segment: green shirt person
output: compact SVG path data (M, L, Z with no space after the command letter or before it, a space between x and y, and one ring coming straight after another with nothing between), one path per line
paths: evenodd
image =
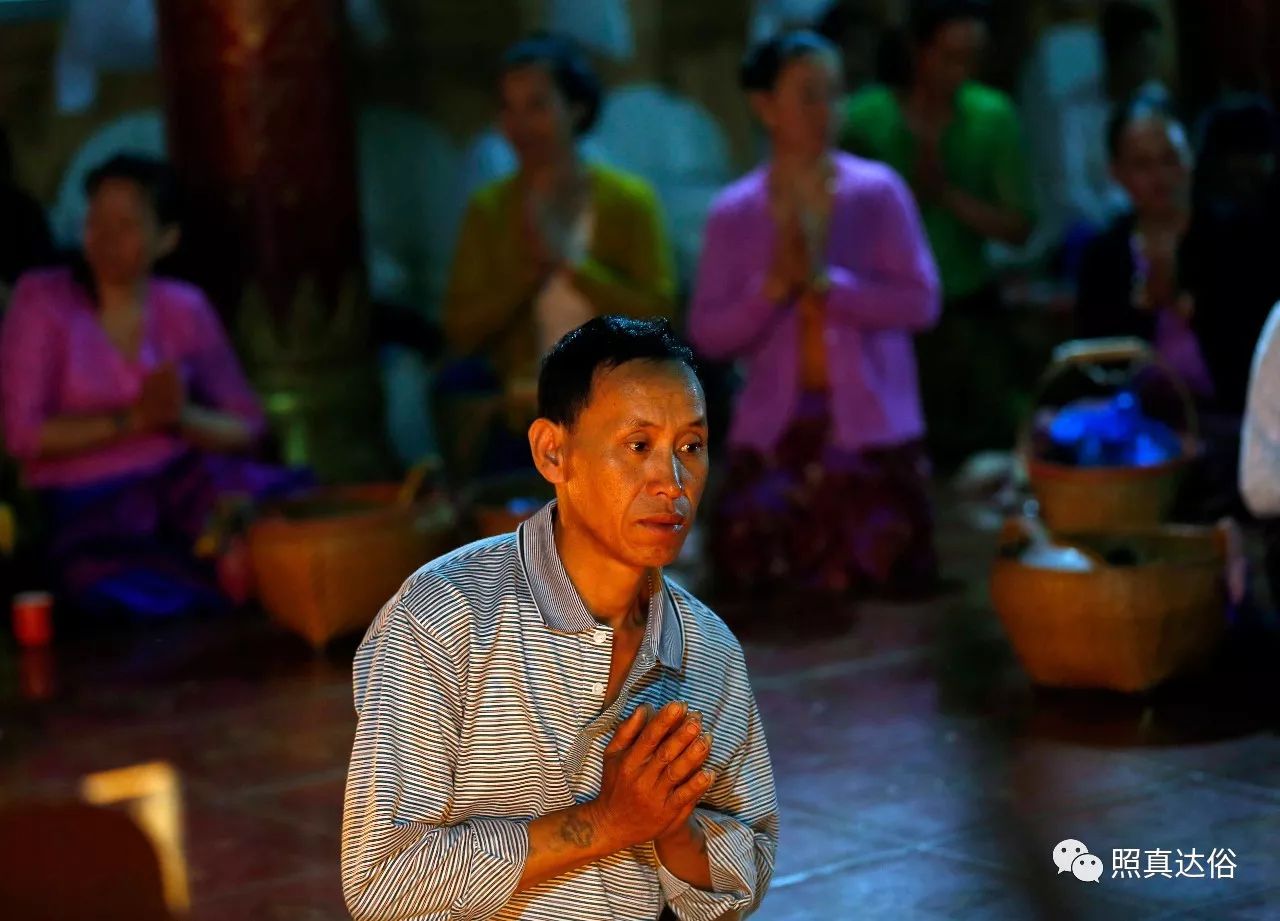
M968 80L953 93L951 116L932 134L918 134L900 92L881 84L869 87L846 101L842 145L857 154L889 164L909 181L918 199L925 227L940 271L945 298L964 298L991 284L994 275L985 251L988 239L1015 244L1023 242L1031 225L1032 195L1019 124L1011 100L1003 93Z
M1010 98L973 80L987 37L985 4L972 0L924 0L916 7L895 73L884 73L885 83L859 92L846 101L841 143L853 153L889 164L907 180L915 195L940 274L944 303L940 325L917 341L921 387L928 425L929 454L941 469L953 468L976 451L1011 448L1018 416L1026 407L1018 393L1015 361L1019 350L1001 316L1001 298L987 244L1023 245L1033 229L1032 191L1017 118Z

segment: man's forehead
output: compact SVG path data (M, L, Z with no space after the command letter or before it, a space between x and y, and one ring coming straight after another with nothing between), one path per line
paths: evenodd
M594 377L590 397L583 413L592 417L593 421L618 425L631 420L645 420L657 423L672 421L682 424L696 421L705 415L704 399L701 387L694 373L682 363L673 362L632 361L613 368L601 369ZM666 419L670 416L679 416L675 419Z

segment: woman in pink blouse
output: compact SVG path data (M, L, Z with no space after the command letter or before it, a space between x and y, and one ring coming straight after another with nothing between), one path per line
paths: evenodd
M841 593L855 589L913 589L932 584L935 566L921 411L912 336L932 326L940 313L938 276L911 193L890 168L833 150L841 76L835 51L823 38L804 32L777 37L751 52L741 80L771 140L771 161L720 193L710 216L689 319L690 339L707 358L743 361L746 376L730 428L730 470L710 538L711 561L721 590L755 596L770 589Z
M86 182L89 205L84 234L84 259L74 267L32 271L18 280L0 332L0 388L6 449L21 463L27 485L42 492L52 532L50 554L56 590L76 607L90 611L161 615L222 604L207 567L195 560L192 548L220 498L232 492L258 498L297 486L306 476L261 465L238 455L253 448L264 430L264 417L214 311L196 287L151 275L155 262L173 249L178 238L170 176L162 162L119 155L92 172Z

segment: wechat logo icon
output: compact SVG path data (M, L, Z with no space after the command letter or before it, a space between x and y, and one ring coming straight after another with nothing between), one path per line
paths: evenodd
M1086 882L1098 882L1103 872L1103 863L1097 856L1090 854L1086 845L1081 841L1074 839L1065 839L1055 846L1053 853L1053 860L1059 874L1070 871L1078 880Z

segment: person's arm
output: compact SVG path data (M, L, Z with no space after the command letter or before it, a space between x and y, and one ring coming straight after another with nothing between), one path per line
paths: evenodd
M1259 340L1254 357L1244 416L1240 457L1240 491L1247 507L1256 516L1264 518L1280 517L1280 303L1272 311Z
M1082 257L1077 278L1074 318L1074 335L1079 338L1134 336L1150 339L1155 331L1152 314L1137 311L1133 305L1133 264L1130 256L1127 221L1116 224L1089 243Z
M621 193L617 213L609 212L609 219L627 223L625 258L627 262L623 271L619 272L589 256L575 264L566 267L572 282L587 298L600 314L619 314L639 318L658 316L670 317L674 309L675 280L672 256L655 194L649 188L637 185Z
M94 414L62 414L47 420L41 425L37 452L35 456L41 458L53 458L77 455L127 439L142 430L136 410L130 409L112 413Z
M732 207L715 207L708 220L688 321L688 335L695 347L710 359L723 360L735 358L752 348L780 321L790 304L771 299L770 267L766 265L744 270L739 259L735 258L742 230L736 224L737 217Z
M381 612L355 657L355 682L359 715L345 794L341 859L342 883L347 905L355 921L406 921L422 918L483 920L496 914L515 892L530 853L531 823L520 819L478 816L450 826L445 820L451 804L454 769L462 755L459 748L466 660L439 640L409 611L393 601ZM538 830L543 835L555 818L547 815ZM461 603L445 595L439 604Z
M464 650L452 649L395 599L379 615L355 658L355 684L359 716L345 795L342 843L342 885L348 907L355 921L415 921L424 917L452 921L482 921L498 913L516 892L525 891L603 857L645 841L686 817L710 787L711 776L699 770L703 758L668 733L684 718L674 707L651 721L643 709L632 713L606 748L604 781L597 799L531 819L476 816L451 825L444 823L450 809L454 772L463 756L460 741L468 663ZM432 593L435 605L461 604L442 586ZM674 779L660 772L664 767L675 772Z
M546 280L545 274L528 254L514 254L518 270L511 272L497 271L491 253L502 244L500 230L477 197L470 203L461 229L442 312L443 329L450 351L458 357L480 353L520 318Z
M984 238L1014 246L1025 244L1033 228L1033 194L1019 123L1011 105L1007 105L1000 113L993 115L990 127L989 194L977 195L948 184L942 189L940 201L957 219Z
M964 224L984 238L1015 246L1022 245L1029 237L1033 226L1028 214L1017 209L985 201L954 186L947 186L943 191L940 199L943 205Z
M266 420L259 401L248 381L223 327L215 312L202 293L192 287L187 293L191 299L186 312L191 395L194 399L183 408L179 422L180 432L186 440L206 450L221 452L242 451L252 447L266 429Z
M105 446L127 437L136 429L136 419L129 407L88 414L58 414L58 380L62 371L63 331L58 326L55 313L34 277L26 276L18 281L0 330L0 400L6 450L20 460L67 456Z
M530 824L528 857L516 891L522 891L608 855L663 836L662 828L687 829L700 796L709 790L711 775L701 769L709 752L709 738L700 737L701 722L688 716L687 706L672 701L655 715L650 707L638 707L618 727L606 750L601 788L595 800L540 817ZM702 856L702 874L706 874L706 857ZM673 840L681 836L678 831L670 831Z
M744 701L741 716L746 733L740 746L722 755L713 748L706 765L716 772L716 781L691 816L688 826L654 842L655 855L659 862L659 878L667 902L681 919L711 919L744 916L759 907L772 877L778 837L778 810L772 771L763 729L740 649L729 664L726 686L729 699Z
M921 224L914 200L905 184L894 172L885 169L886 178L867 214L869 228L858 244L873 248L873 272L857 273L840 266L829 266L821 283L826 287L826 310L829 318L850 323L861 328L921 331L934 326L940 313L940 285L936 266Z

